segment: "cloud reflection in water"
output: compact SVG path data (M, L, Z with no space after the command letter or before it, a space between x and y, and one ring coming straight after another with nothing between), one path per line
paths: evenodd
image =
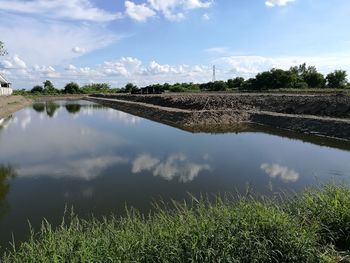
M211 170L210 165L206 164L202 164L190 162L187 157L183 154L173 154L168 157L165 161L162 161L158 158L154 157L149 154L142 154L135 159L132 164L132 173L139 173L143 171L152 171L154 176L159 176L169 181L178 178L179 182L186 183L193 181L202 171L207 171Z
M28 167L19 168L18 173L19 177L36 177L47 176L53 178L60 178L67 177L77 179L91 180L99 176L103 170L116 165L128 163L128 159L118 156L102 156L98 157L83 158L79 160L73 160L69 162L32 165Z
M260 168L267 174L272 178L276 178L279 177L285 182L294 182L298 181L300 177L299 173L292 169L288 168L288 167L277 164L273 164L263 163Z

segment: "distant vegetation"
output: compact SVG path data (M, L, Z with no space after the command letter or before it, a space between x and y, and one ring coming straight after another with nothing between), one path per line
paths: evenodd
M310 190L298 196L284 200L259 199L260 201L248 196L235 198L218 198L215 203L193 198L191 204L175 204L173 209L159 208L158 212L149 216L143 216L133 210L124 218L111 217L100 220L96 219L82 220L73 215L65 219L61 225L55 229L46 221L41 228L41 232L32 235L29 241L16 248L6 252L1 262L169 262L296 262L348 262L336 251L350 251L350 188L331 185L316 190Z
M131 93L135 94L142 93L181 92L201 92L224 91L252 91L287 90L299 91L312 90L316 91L342 89L350 89L350 85L347 80L347 72L342 70L336 70L325 76L317 71L316 67L310 66L303 64L299 66L292 67L288 70L274 69L257 74L254 78L245 79L241 77L237 77L226 81L219 81L197 84L195 83L155 84L140 88L130 82L124 88L111 88L110 84L102 83L97 83L81 86L73 82L69 83L61 90L55 88L51 81L47 80L41 85L34 86L31 91L21 90L16 90L14 94L21 95L47 95L70 94L116 93Z

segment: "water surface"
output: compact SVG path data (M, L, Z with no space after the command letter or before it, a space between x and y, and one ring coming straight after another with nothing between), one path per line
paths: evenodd
M0 120L0 246L7 246L13 235L16 241L25 240L28 233L28 220L37 230L43 217L55 224L59 223L63 215L65 206L74 206L75 212L82 217L87 217L92 214L99 216L114 214L123 215L126 205L134 207L145 213L151 209L151 203L155 200L181 200L191 194L207 193L213 195L226 192L245 192L248 187L258 194L270 195L280 191L299 191L306 187L330 181L350 184L350 147L349 143L323 140L308 136L297 136L293 134L252 127L246 132L213 134L187 132L85 101L63 102L37 104L17 112L11 118Z

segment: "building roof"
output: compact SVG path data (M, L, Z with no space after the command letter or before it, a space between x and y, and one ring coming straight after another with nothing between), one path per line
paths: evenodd
M0 74L0 83L9 83L6 79L5 77Z

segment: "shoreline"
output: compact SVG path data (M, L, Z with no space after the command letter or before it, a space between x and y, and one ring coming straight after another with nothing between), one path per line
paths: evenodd
M250 95L242 94L237 95L207 94L179 94L171 95L101 95L85 98L88 100L97 103L141 117L173 126L187 131L212 132L205 127L219 127L222 132L231 130L233 126L241 124L258 124L290 131L346 141L350 141L350 98L341 96L291 95L254 94Z
M0 119L6 118L10 116L14 113L32 104L33 100L26 98L22 96L1 96L0 99Z
M34 103L39 102L46 102L62 100L79 100L83 99L87 96L86 95L82 95L78 94L80 95L73 95L51 96L35 96L31 98L26 97L18 95L14 96L0 96L0 119L8 118L10 116L16 112Z

